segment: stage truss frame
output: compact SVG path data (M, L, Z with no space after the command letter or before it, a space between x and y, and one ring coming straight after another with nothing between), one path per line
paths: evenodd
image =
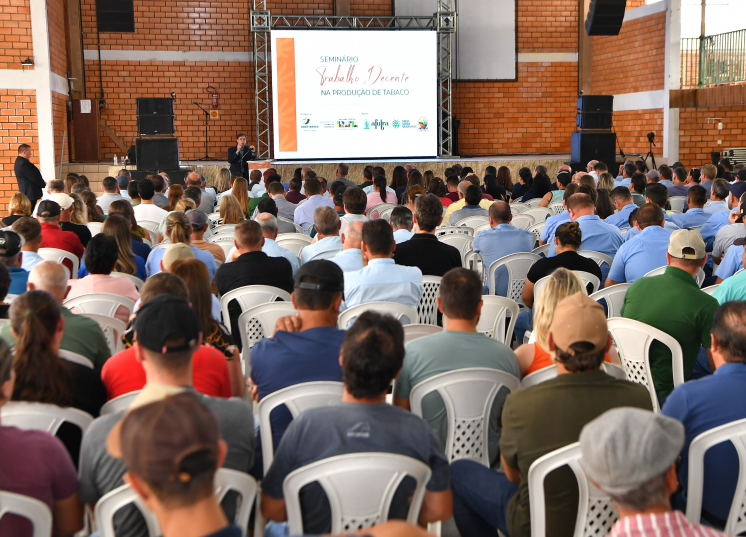
M253 8L250 14L250 30L253 36L254 73L255 85L256 157L260 159L272 159L271 97L270 48L269 32L273 29L286 29L365 30L369 31L398 29L432 31L437 31L438 55L438 123L439 157L453 157L452 41L457 25L457 13L452 10L452 0L438 0L438 11L431 16L383 17L274 15L266 8L266 0L252 0Z

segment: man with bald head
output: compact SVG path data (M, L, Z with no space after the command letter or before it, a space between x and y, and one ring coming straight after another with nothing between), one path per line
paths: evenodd
M480 232L475 238L473 244L473 250L481 254L486 269L491 263L500 258L512 254L522 252L531 252L535 243L532 232L511 226L512 215L509 204L503 201L496 201L490 207L489 211L490 229ZM506 296L509 278L507 268L499 267L495 274L495 295ZM485 292L489 292L489 283L485 288Z
M205 185L202 176L195 172L189 172L185 178L185 189L190 186L194 186L199 188L201 192L201 200L197 209L207 214L214 212L215 202L213 195L205 190Z
M62 304L69 289L67 274L64 267L57 263L49 261L43 261L34 266L29 275L27 286L28 291L37 290L49 292L58 304L61 316L64 320L64 327L60 348L86 357L92 362L96 370L100 371L106 361L111 355L107 341L98 323L94 320L82 315L74 314ZM11 331L10 323L5 323L0 331L0 336L8 342L11 346L15 346L15 339Z
M338 265L344 272L355 271L363 269L362 252L361 248L363 221L353 221L348 224L344 232L341 233L341 238L343 245L343 250L329 260Z
M267 212L263 212L258 214L255 220L261 227L264 239L264 244L261 251L272 257L283 257L289 261L291 265L294 277L299 267L299 263L298 256L291 251L278 245L276 241L279 231L278 220L274 214Z

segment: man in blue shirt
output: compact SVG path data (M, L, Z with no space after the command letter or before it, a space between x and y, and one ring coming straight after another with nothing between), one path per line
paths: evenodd
M732 207L729 207L730 189L729 183L723 179L717 179L712 185L710 197L710 203L703 208L704 213L715 214L721 212L729 212Z
M329 259L338 265L344 272L355 271L359 270L363 268L362 253L361 247L363 222L359 221L350 222L341 236L343 246L343 250Z
M701 169L701 180L702 178L701 186L707 190L707 197L709 198L712 185L717 178L717 169L715 165L711 164L705 164Z
M664 185L667 189L674 185L673 184L672 179L673 174L672 170L669 166L665 165L661 165L658 170L660 178L658 184Z
M301 262L306 263L314 259L324 259L332 257L342 250L342 242L339 235L341 225L339 216L334 209L324 206L319 206L314 213L314 223L316 231L316 242L304 247L301 253Z
M699 435L721 425L746 418L746 391L742 389L746 381L746 339L743 328L746 323L746 302L732 301L722 305L715 311L711 334L711 352L715 370L714 374L679 386L671 393L662 409L663 414L679 420L685 427L686 440L682 450L679 469L679 481L685 488L688 481L689 462L688 458L691 441ZM702 505L702 519L722 528L729 512L741 468L738 456L732 442L724 442L709 449L705 455L704 479ZM686 489L674 497L674 504L684 507L686 500Z
M568 198L577 192L578 185L574 183L569 183L564 191L562 202L565 207L565 211L557 215L549 217L546 221L540 237L539 244L542 245L549 243L549 239L554 236L557 227L562 224L570 221L569 212L566 210ZM553 239L549 250L552 251L554 244Z
M29 272L22 268L22 260L23 254L21 250L24 242L22 237L14 231L10 230L0 230L0 261L8 270L10 277L10 286L7 292L10 294L19 295L26 292Z
M629 189L624 186L618 186L613 189L610 197L616 208L617 212L606 218L605 222L615 226L620 229L629 227L629 214L638 207L634 202Z
M670 197L681 196L686 197L688 193L688 190L691 185L686 185L687 175L686 169L682 167L678 167L673 169L672 185L668 187Z
M364 268L358 271L345 273L345 304L347 308L372 301L386 301L395 302L412 308L416 310L423 293L423 284L422 273L419 268L397 265L392 258L396 246L393 236L393 231L389 223L381 219L366 222L363 226L361 248ZM410 322L416 321L410 318Z
M315 178L310 178L305 181L305 192L307 197L307 201L297 207L294 212L294 223L302 226L304 233L307 233L314 220L314 213L317 208L323 206L329 207L333 210L334 204L332 199L323 197L321 183Z
M709 219L711 215L704 212L703 208L706 201L706 192L705 188L699 185L694 185L689 190L687 197L687 201L689 208L687 212L682 214L675 214L670 217L672 221L681 228L690 228L704 225Z
M449 224L454 225L464 218L475 216L488 216L488 210L481 207L480 204L482 197L482 192L480 187L473 185L469 185L465 190L464 197L466 205L450 214ZM462 190L459 187L459 192Z
M343 381L338 357L346 332L337 328L337 321L344 285L344 278L341 268L327 260L316 260L303 265L296 274L292 298L293 304L297 311L297 316L281 319L277 324L283 328L275 332L273 336L260 341L251 348L251 377L249 381L249 392L256 402L277 391L301 383L317 381ZM285 430L292 420L290 412L283 406L274 410L270 416L274 450L278 446ZM262 476L262 443L257 434L254 475Z
M632 175L636 173L636 167L634 163L629 161L624 164L622 170L622 174L621 178L618 177L615 181L615 187L622 186L629 187L631 180Z
M670 238L670 234L663 226L664 221L663 212L656 204L647 203L637 211L637 228L641 231L637 236L623 244L617 252L604 287L621 283L631 283L656 268L665 266L667 262L666 255Z
M724 280L734 275L735 273L744 268L743 262L744 244L744 239L736 239L733 245L725 253L715 274L717 276L716 283L719 284Z
M525 229L517 228L509 224L512 219L509 203L498 201L490 206L489 213L490 229L481 232L474 238L473 250L481 254L485 270L496 260L511 254L522 252L531 252L534 241L533 234ZM509 279L507 267L502 266L495 272L495 295L506 296ZM489 292L488 284L485 288L485 295Z

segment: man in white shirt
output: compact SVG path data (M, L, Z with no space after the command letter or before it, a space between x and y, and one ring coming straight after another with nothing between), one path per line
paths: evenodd
M138 192L141 199L141 203L133 208L134 213L137 221L146 221L160 223L163 218L168 214L164 209L160 208L154 204L155 186L149 178L145 178L138 182Z
M394 231L393 235L396 243L399 244L407 241L414 235L413 228L413 215L410 209L404 206L398 206L391 212L390 223Z
M303 248L301 253L302 263L306 263L314 259L326 259L331 257L343 249L342 242L339 235L340 225L340 219L336 211L332 208L322 206L317 208L314 213L314 224L317 232L316 239L317 241Z
M114 177L105 177L102 182L102 186L104 194L97 198L97 205L103 210L104 214L108 213L109 206L115 201L124 199L120 193L117 181Z
M598 175L596 171L595 170L595 165L599 162L596 160L592 160L588 162L587 167L587 174L592 176L596 182L597 184L598 182Z
M343 200L345 215L341 217L341 232L345 231L347 225L352 222L357 221L364 222L368 220L366 214L367 194L362 190L358 188L348 188L343 195Z
M292 268L293 278L299 268L299 263L298 256L291 251L278 245L276 241L279 231L276 217L270 213L265 212L259 214L255 220L261 226L264 239L264 243L262 247L262 251L271 257L285 257L290 263ZM281 183L272 183L272 185L277 184Z
M341 237L343 244L343 250L329 260L337 264L344 272L355 271L359 270L363 268L362 253L361 247L363 222L356 221L349 224L343 233L341 233Z
M299 204L294 213L294 222L302 226L304 233L307 234L310 227L314 222L314 213L316 209L323 206L328 207L334 210L333 200L330 198L325 198L321 196L321 183L314 177L306 180L305 185L307 200L304 204Z

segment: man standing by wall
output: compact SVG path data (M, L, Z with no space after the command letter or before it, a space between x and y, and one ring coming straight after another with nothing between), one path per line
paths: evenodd
M14 168L19 190L28 197L33 208L37 201L42 198L42 189L46 184L38 168L28 160L32 157L31 147L26 144L21 144L18 149L18 155L15 161Z

